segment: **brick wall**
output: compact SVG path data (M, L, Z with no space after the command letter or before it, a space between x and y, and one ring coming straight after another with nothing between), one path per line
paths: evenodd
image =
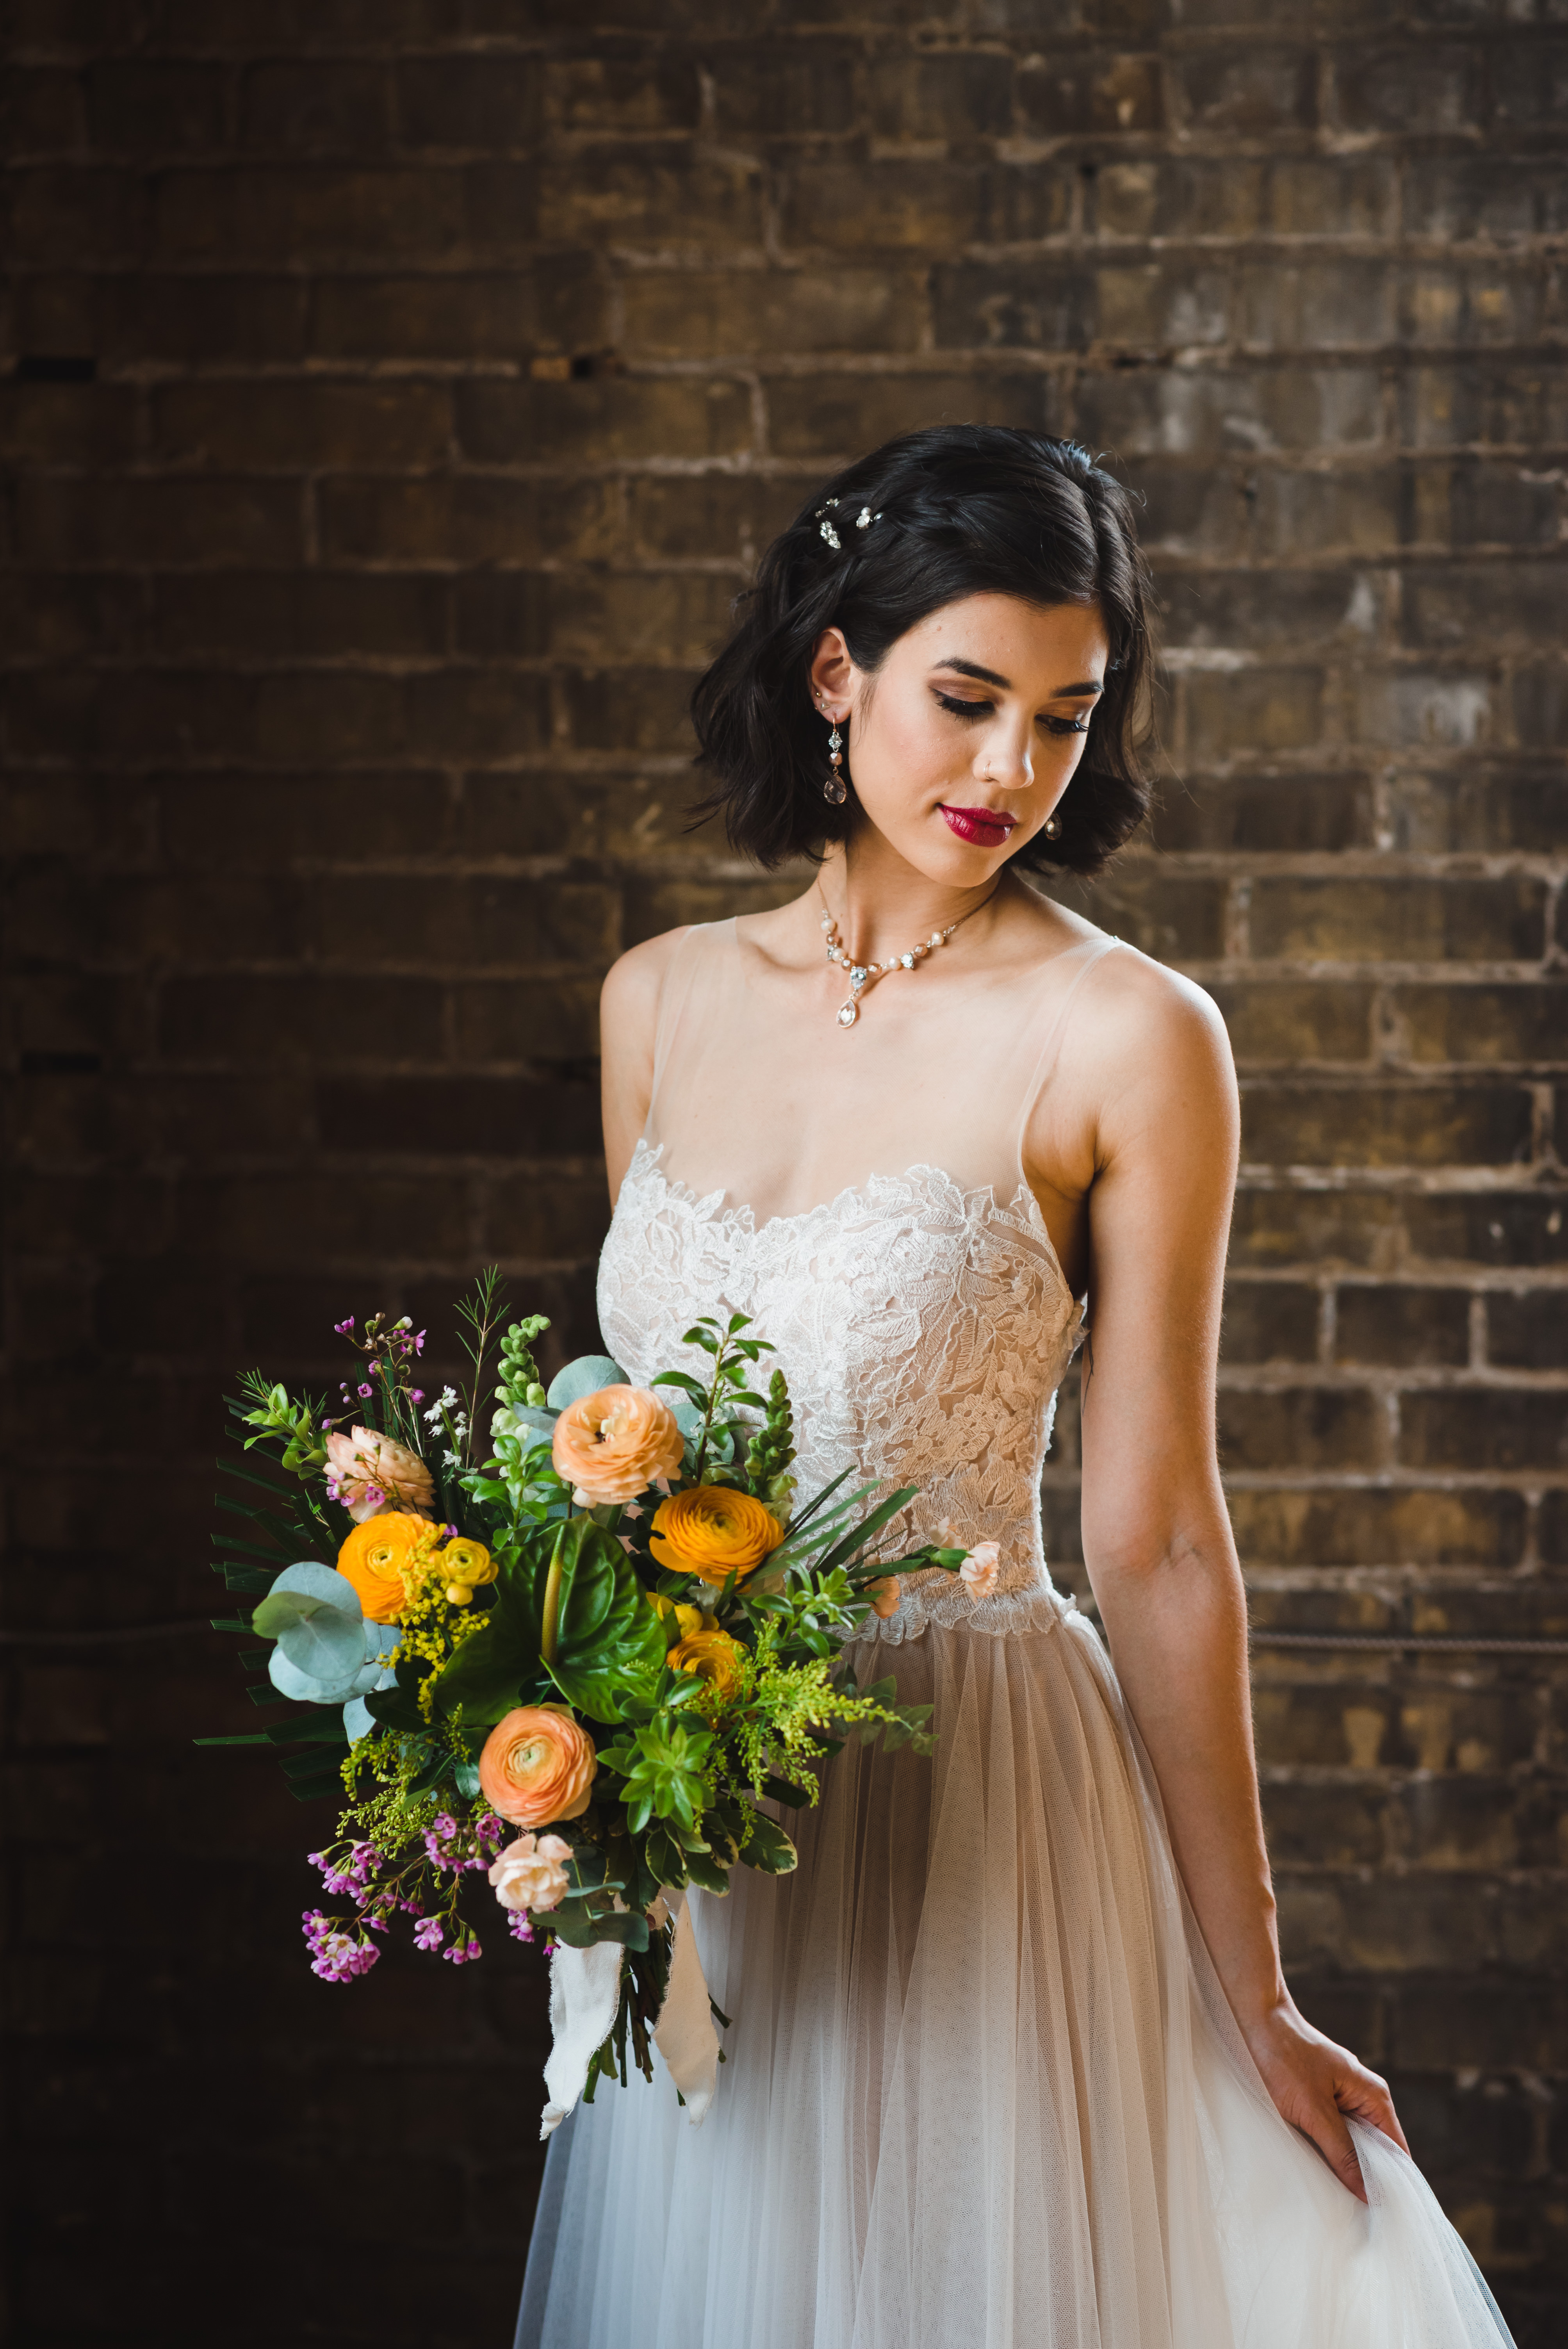
M1033 423L1104 447L1141 493L1166 619L1171 786L1156 831L1088 901L1099 919L1214 990L1243 1067L1246 1135L1223 1371L1224 1457L1261 1628L1556 1639L1568 1633L1568 1242L1552 1112L1563 1061L1563 200L1548 146L1568 45L1524 0L1435 0L1426 18L1374 5L1145 0L15 0L5 581L15 1179L5 1326L14 1412L6 1650L12 2335L24 2349L315 2339L469 2349L507 2339L536 2166L540 1982L509 1944L458 1976L408 1957L346 1992L313 1982L293 1940L320 1821L258 1763L191 1754L192 1733L249 1724L222 1641L181 1629L108 1641L101 1629L188 1624L213 1603L203 1563L220 1374L253 1359L325 1382L332 1320L382 1301L446 1326L441 1300L492 1257L573 1350L592 1339L592 1265L604 1215L594 1123L595 982L621 945L771 892L683 829L686 695L756 550L826 469L892 431L947 416ZM1259 1647L1258 1723L1293 1972L1306 2008L1393 2075L1413 2139L1528 2344L1556 2338L1564 2312L1563 1657ZM1077 1548L1070 1413L1047 1496L1065 1572Z

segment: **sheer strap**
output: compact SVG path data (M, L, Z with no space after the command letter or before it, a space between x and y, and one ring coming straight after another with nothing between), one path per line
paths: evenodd
M1036 1109L1054 1072L1071 1006L1086 978L1110 952L1121 948L1123 943L1114 936L1096 936L1054 957L1047 968L1059 978L1047 1028L1029 1064L1029 1072L1023 1089L1015 1138L1015 1151L1021 1182L1027 1180L1024 1172L1024 1142ZM1065 984L1061 983L1062 965L1078 965L1065 975Z
M643 1135L644 1141L650 1141L655 1104L689 995L704 959L704 948L718 931L733 928L733 917L721 924L692 924L682 932L673 950L660 988L656 1022L652 1081Z

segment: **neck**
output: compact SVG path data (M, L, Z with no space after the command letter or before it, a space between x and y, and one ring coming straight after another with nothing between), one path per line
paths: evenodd
M828 851L820 871L820 892L845 946L858 961L880 961L910 949L915 943L974 914L995 895L1006 875L993 876L969 889L959 889L934 882L897 854L880 833L868 826L860 835Z

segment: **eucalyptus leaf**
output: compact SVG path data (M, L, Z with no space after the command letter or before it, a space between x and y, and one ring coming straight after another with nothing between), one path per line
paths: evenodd
M549 1387L546 1401L552 1412L558 1413L573 1402L604 1387L629 1383L626 1373L615 1361L606 1356L584 1355L569 1363L558 1373Z
M365 1620L360 1599L353 1584L334 1569L313 1560L292 1565L278 1577L253 1616L253 1629L261 1636L276 1640L294 1672L329 1684L354 1677L366 1659Z
M268 1670L269 1680L279 1693L295 1702L332 1704L339 1704L356 1692L356 1671L331 1679L315 1676L303 1671L294 1664L281 1645L273 1649Z

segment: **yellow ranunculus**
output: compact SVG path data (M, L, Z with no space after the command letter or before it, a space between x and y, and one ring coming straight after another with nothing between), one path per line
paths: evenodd
M726 1698L739 1682L742 1651L738 1643L720 1630L691 1632L670 1650L666 1661L673 1669L697 1675L707 1683L717 1697Z
M407 1593L402 1571L410 1562L416 1546L433 1531L427 1520L407 1512L382 1512L357 1524L340 1549L336 1569L356 1587L366 1619L386 1624L399 1621L406 1603Z
M659 1594L649 1591L646 1595L650 1605L662 1619L675 1621L682 1638L717 1628L717 1617L705 1612L698 1608L672 1601Z
M650 1536L652 1554L665 1571L689 1574L720 1587L732 1573L740 1578L754 1569L784 1539L783 1526L758 1501L738 1489L720 1485L703 1485L665 1498L654 1515Z
M437 1554L436 1561L449 1582L462 1583L471 1588L495 1581L499 1570L488 1549L480 1543L462 1537L451 1540Z

